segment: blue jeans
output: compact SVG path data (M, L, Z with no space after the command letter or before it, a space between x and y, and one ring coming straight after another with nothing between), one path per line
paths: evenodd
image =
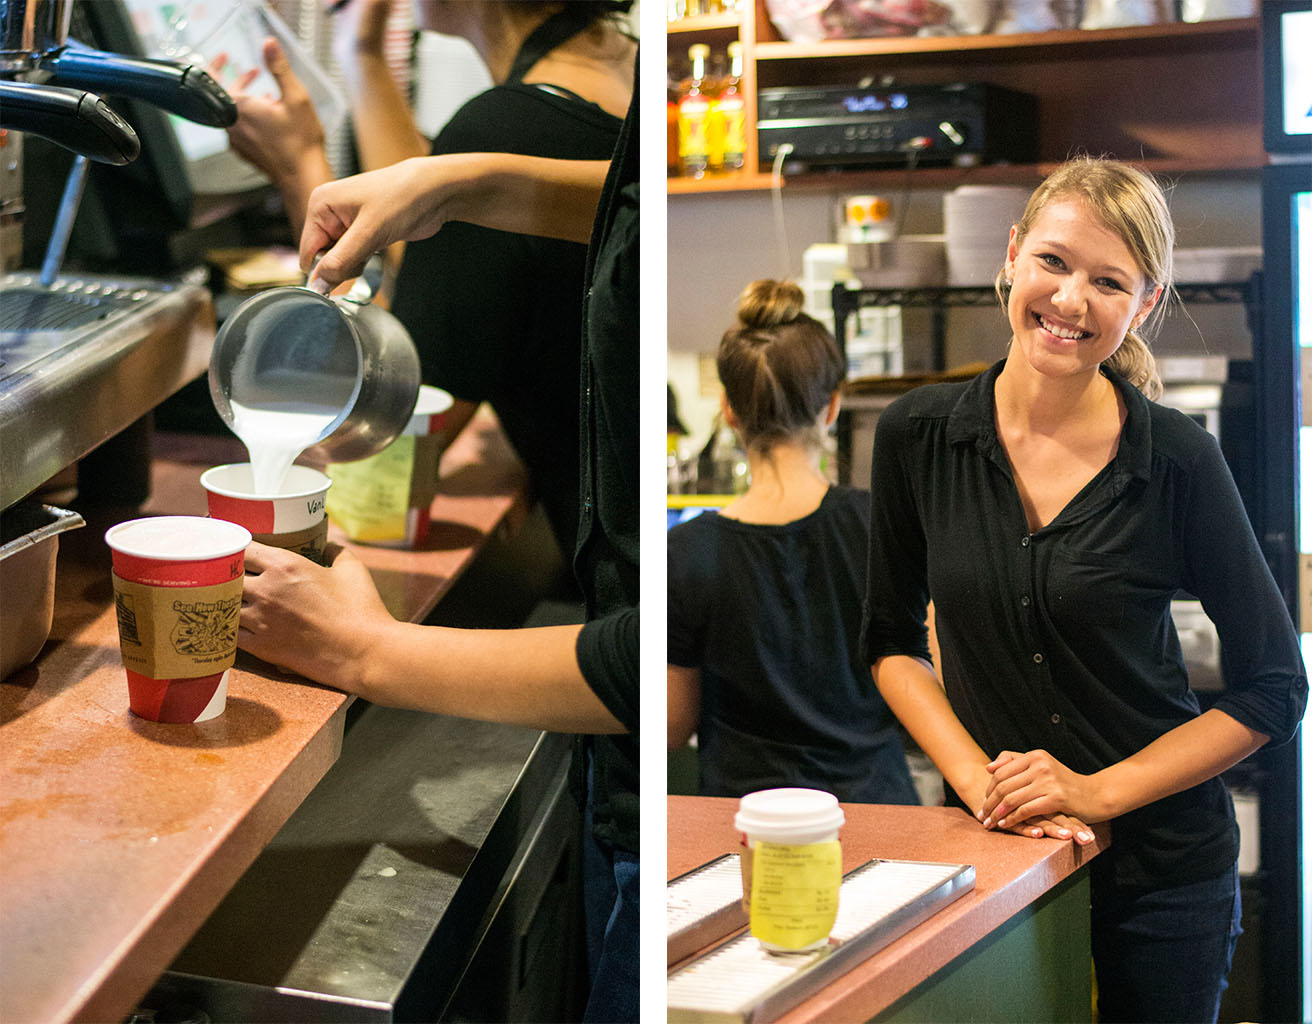
M632 1024L639 1020L639 859L637 854L613 847L595 837L592 828L591 802L590 798L584 816L583 856L583 890L590 991L583 1018L584 1024ZM589 764L588 781L591 790L591 773Z
M1094 874L1092 897L1092 943L1098 990L1099 1022L1189 1022L1216 1022L1236 943L1240 933L1241 901L1236 867L1212 879L1162 890L1123 892Z

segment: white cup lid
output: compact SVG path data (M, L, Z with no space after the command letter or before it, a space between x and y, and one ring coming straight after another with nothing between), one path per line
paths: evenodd
M433 417L443 414L450 409L454 401L453 397L448 391L427 385L420 385L413 413L403 433L422 436L434 432Z
M835 795L820 790L801 788L777 788L747 794L741 798L734 822L736 831L756 838L774 842L791 843L816 842L837 831L846 819Z

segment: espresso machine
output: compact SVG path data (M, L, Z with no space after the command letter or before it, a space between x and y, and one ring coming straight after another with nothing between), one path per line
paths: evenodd
M6 272L0 276L0 510L7 509L61 472L117 436L136 434L129 444L138 451L148 438L150 410L188 381L204 372L213 338L213 303L201 280L161 280L61 274L65 248L82 199L90 164L126 165L138 157L141 147L136 130L110 103L118 99L135 100L196 123L222 129L236 122L235 101L200 65L95 50L68 36L75 0L0 0L0 259ZM16 269L24 218L22 136L37 136L74 154L39 272Z

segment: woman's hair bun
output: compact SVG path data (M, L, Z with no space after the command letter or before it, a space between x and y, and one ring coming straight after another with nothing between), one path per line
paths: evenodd
M748 330L775 327L794 322L803 311L805 296L800 286L793 282L768 279L760 279L749 284L739 297L737 312L740 323Z

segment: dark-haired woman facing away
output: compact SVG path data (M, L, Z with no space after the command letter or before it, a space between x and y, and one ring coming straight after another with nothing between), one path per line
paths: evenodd
M824 434L837 415L845 367L833 337L820 323L802 311L803 293L796 284L763 280L750 284L739 299L737 326L724 334L717 356L724 416L746 446L752 479L749 489L718 513L707 512L668 533L668 743L675 750L697 732L701 794L728 796L779 786L804 786L830 791L844 801L917 804L896 721L873 685L857 646L870 496L852 488L832 486L819 468Z

